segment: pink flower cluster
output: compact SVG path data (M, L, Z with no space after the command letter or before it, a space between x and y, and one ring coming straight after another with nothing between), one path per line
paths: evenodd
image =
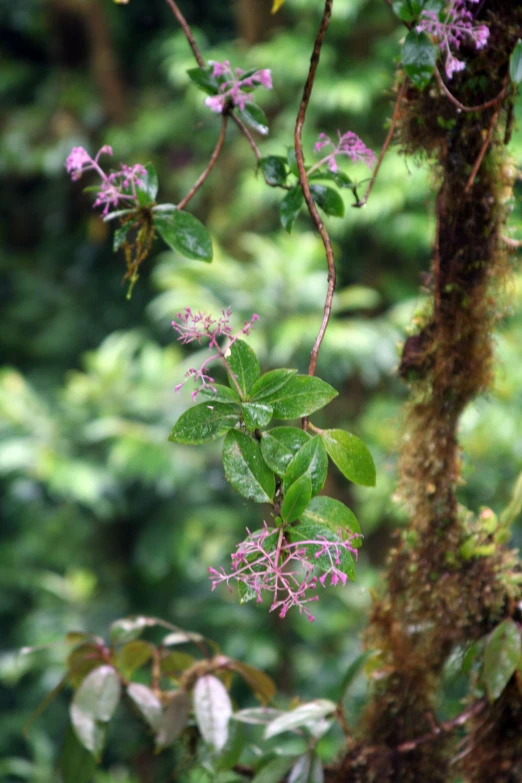
M207 97L205 103L211 110L219 113L223 112L227 100L242 111L246 104L253 101L252 95L244 88L253 88L261 85L267 89L272 89L271 71L267 69L258 70L244 78L241 78L244 71L236 67L235 74L227 59L224 63L215 62L211 63L213 67L212 73L213 77L224 78L219 88L219 94Z
M245 321L243 327L233 336L230 323L231 307L223 311L219 319L213 319L207 312L194 313L190 308L186 308L184 312L176 314L179 321L172 321L173 328L179 334L178 341L184 344L189 344L195 341L201 345L204 339L209 339L208 348L215 351L212 355L205 360L199 369L190 368L186 374L186 379L174 388L177 393L190 378L202 384L191 393L194 402L199 392L205 389L215 392L214 379L208 374L207 369L208 364L216 359L220 360L227 366L225 354L239 337L249 335L254 324L260 317L254 313L250 321ZM218 342L220 336L228 339L222 348Z
M329 577L331 585L346 584L347 576L339 567L343 549L357 557L357 550L350 544L359 534L352 534L343 541L341 529L335 541L320 535L313 539L293 543L287 540L282 529L269 529L265 522L262 530L252 533L247 528L248 538L238 545L236 552L231 555L232 567L228 575L222 567L221 572L209 566L209 571L213 591L219 584L226 583L229 589L231 580L241 583L256 594L258 603L262 602L264 592L272 595L271 611L279 610L279 616L283 619L293 605L312 622L315 618L305 605L320 599L316 592L318 581L324 588ZM323 562L319 565L323 572L319 578L314 575L315 561L323 556ZM324 557L328 565L324 567ZM278 543L274 546L275 536Z
M344 155L348 157L354 162L361 161L371 169L375 162L376 158L375 154L371 149L367 148L360 138L354 133L349 131L342 135L338 130L338 142L334 143L331 138L324 133L320 134L314 148L315 153L319 153L326 147L330 147L333 149L309 170L308 174L327 162L329 170L335 173L338 169L337 156Z
M87 171L94 170L100 177L102 182L93 207L103 207L103 215L107 215L110 210L122 206L131 208L138 205L136 186L142 184L142 178L147 174L145 169L140 163L133 166L121 165L121 170L107 175L98 163L101 154L113 155L111 146L105 145L98 152L93 160L83 147L74 147L66 161L66 169L74 181L78 180Z
M416 30L420 32L426 32L438 40L445 59L445 70L448 80L452 78L454 73L461 71L465 68L465 63L452 54L451 47L458 50L463 42L471 43L477 50L486 46L489 36L489 28L483 24L475 24L472 12L467 8L467 3L476 4L480 0L451 0L442 15L442 21L436 12L426 10L422 12Z

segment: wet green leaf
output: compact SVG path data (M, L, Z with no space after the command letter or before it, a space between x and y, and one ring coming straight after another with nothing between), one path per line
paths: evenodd
M422 32L419 33L415 30L411 30L408 34L402 48L402 62L405 72L412 82L419 90L423 90L430 82L434 72L437 58L437 48L426 33Z
M304 475L308 475L311 481L312 496L315 496L323 487L326 480L328 468L328 458L326 449L323 441L320 436L316 436L307 441L295 455L289 464L284 475L283 490L284 488L285 496L289 488L298 478Z
M308 505L312 496L312 484L309 473L305 473L296 479L285 493L283 503L281 509L281 515L284 522L290 523L300 518L302 513Z
M273 473L263 460L259 443L244 433L237 431L230 431L225 439L223 449L223 461L226 478L238 493L256 502L266 502L271 503L275 492L275 478Z
M149 206L154 203L158 190L158 179L156 171L154 167L150 162L145 165L146 174L142 176L140 174L140 181L136 186L136 192L138 203L142 206Z
M355 533L360 533L360 526L354 514L348 507L338 500L324 496L314 497L301 517L302 523L312 523L329 527L335 534L341 530L346 533L350 532ZM362 537L353 540L351 544L354 548L360 547L362 543Z
M285 158L280 156L268 156L261 159L260 164L263 174L267 183L273 186L284 185L288 174L286 162Z
M289 233L291 233L293 225L305 202L301 187L299 184L287 192L280 205L280 217L283 228Z
M323 431L322 436L329 455L333 461L346 478L355 483L364 486L375 486L376 480L376 475L374 461L368 449L361 439L354 435L343 430L332 429Z
M267 118L263 110L259 106L254 103L247 103L243 110L236 110L239 117L249 126L262 135L267 135L269 131L268 122Z
M153 224L163 239L170 247L186 257L195 260L211 262L213 257L212 241L209 233L203 224L194 216L184 211L175 210L171 212L153 212Z
M521 654L521 635L520 630L513 620L509 619L499 624L490 635L485 650L483 676L489 700L493 702L500 696L519 665Z
M310 188L313 198L317 205L328 215L336 217L343 217L345 213L344 201L337 191L324 185L318 185L312 184Z
M266 403L270 403L273 397L287 384L297 371L293 369L277 369L268 372L263 375L255 382L250 391L250 399L253 401L262 401Z
M241 391L243 398L247 398L253 386L260 376L260 367L259 362L255 353L249 345L244 340L236 340L231 347L229 356L227 356L227 360L230 370L228 374L232 373ZM234 386L232 379L230 379L231 386Z
M196 67L187 70L187 74L193 83L200 89L207 94L212 95L216 95L219 91L219 84L216 78L212 74L213 66L209 66L205 67Z
M295 419L308 415L326 406L332 399L338 395L337 391L324 381L316 377L305 375L296 375L290 379L287 384L270 398L270 402L273 407L275 418L286 420Z
M262 454L265 461L274 472L281 477L283 477L290 462L303 445L310 440L310 435L302 429L294 427L278 427L262 433L261 448Z
M266 426L270 421L273 414L273 407L267 403L261 402L245 402L242 407L244 421L247 428L252 431L260 427Z
M241 400L236 390L230 387L218 384L213 384L213 390L209 387L200 390L200 397L213 401L228 404L240 404Z
M188 445L196 445L213 440L221 436L231 429L239 422L240 414L240 407L211 401L193 406L183 413L175 424L169 437L170 441Z

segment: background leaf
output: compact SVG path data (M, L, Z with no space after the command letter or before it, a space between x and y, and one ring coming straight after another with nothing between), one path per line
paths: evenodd
M228 737L228 724L233 712L229 696L223 683L212 675L205 675L197 680L194 690L194 708L197 725L205 741L219 752L226 744Z
M517 625L510 619L502 622L491 633L485 648L483 676L489 700L493 702L500 696L519 665L521 654L521 633Z

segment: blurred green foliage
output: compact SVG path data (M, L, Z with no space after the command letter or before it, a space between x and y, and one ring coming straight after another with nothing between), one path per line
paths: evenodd
M335 698L349 664L361 652L358 637L394 530L404 517L393 497L404 388L394 376L400 342L423 305L421 270L429 269L435 178L423 165L391 149L366 209L353 211L348 190L344 220L329 219L340 273L335 315L319 359L318 373L341 392L318 418L316 424L347 428L368 442L377 464L377 489L351 488L338 473L326 491L355 510L365 536L355 585L325 592L315 626L298 617L281 621L256 605L238 606L236 596L209 589L206 568L225 562L246 528L263 521L225 483L216 445L195 449L166 442L172 423L190 403L189 389L175 396L174 387L196 359L176 344L169 321L184 306L216 311L231 304L239 325L255 311L261 319L250 339L266 370L283 364L304 370L320 320L326 281L321 245L303 214L290 238L279 228L279 192L264 186L247 143L230 127L224 154L190 208L210 228L216 250L213 265L198 264L161 249L146 262L130 303L121 284L124 262L112 255L110 230L91 209L89 197L64 174L64 160L73 145L83 144L93 153L103 143L112 144L117 161L155 163L166 201L179 200L202 170L219 132L219 124L185 74L194 60L165 3L137 0L119 7L106 0L56 0L0 3L3 121L0 156L2 351L0 410L2 511L0 561L0 780L51 783L66 724L66 695L23 737L22 727L37 703L59 680L66 651L60 644L20 657L19 647L52 643L72 629L103 634L111 620L132 612L158 615L218 640L225 653L268 671L279 685L281 704L288 695ZM339 0L323 54L303 139L309 160L318 131L354 130L368 146L378 150L385 136L401 30L384 2ZM269 15L269 0L241 0L236 4L199 0L185 9L207 58L247 67L272 68L274 91L259 96L272 130L260 144L263 154L286 154L318 19L316 1L288 0L275 18ZM467 507L491 506L497 513L506 506L522 462L521 276L514 274L498 313L511 308L497 335L498 368L494 390L469 408L462 421L465 485L460 496ZM137 723L121 720L111 734L105 766L96 783L126 783L167 779ZM367 692L363 677L349 687L348 717L355 722ZM454 671L449 673L448 697L441 712L450 714L462 692ZM522 229L521 208L510 204L512 236ZM522 133L515 132L511 146L514 164L522 159ZM326 755L341 738L326 738Z

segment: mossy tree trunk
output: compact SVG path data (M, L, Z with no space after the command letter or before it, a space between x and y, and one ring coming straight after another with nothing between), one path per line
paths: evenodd
M455 649L482 637L513 612L519 597L517 556L492 536L487 554L463 556L462 546L481 529L481 518L459 507L457 494L460 472L458 421L466 405L489 386L492 374L492 331L498 318L497 299L509 267L501 235L513 176L506 152L512 106L508 91L500 101L478 111L462 111L450 99L435 78L424 92L408 89L401 105L400 140L405 152L431 160L437 187L436 210L437 226L432 269L433 288L431 306L422 328L405 342L400 369L411 390L400 463L401 494L411 514L409 525L389 557L385 595L374 603L366 636L367 646L381 651L379 677L358 734L341 766L337 781L412 783L449 783L462 775L466 781L522 781L522 701L514 680L495 705L469 703L469 713L462 722L466 730L465 752L457 756L455 731L437 728L434 717L444 664ZM522 4L492 0L482 4L481 15L491 28L487 50L466 52L467 68L447 84L458 101L468 107L485 104L508 86L509 57L522 30Z

